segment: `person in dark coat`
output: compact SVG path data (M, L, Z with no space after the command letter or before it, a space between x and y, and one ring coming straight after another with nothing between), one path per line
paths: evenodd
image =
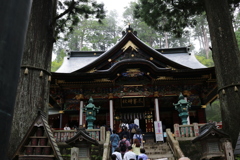
M130 143L130 134L127 128L128 127L124 127L124 128L122 132L121 131L119 135L121 140L122 138L123 140L123 135L124 135L128 136L126 138Z

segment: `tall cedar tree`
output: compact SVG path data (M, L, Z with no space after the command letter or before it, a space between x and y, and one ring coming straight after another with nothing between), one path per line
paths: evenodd
M1 120L0 126L1 130L0 145L0 159L3 160L9 159L7 157L7 148L9 141L11 130L13 114L15 99L17 93L17 89L19 73L19 69L21 61L27 29L30 12L32 2L31 0L21 1L10 0L6 1L1 1L0 11L0 15L2 23L0 26L0 58L1 56L0 65L0 109L0 122Z
M65 0L64 3L56 0L33 0L32 5L26 39L22 61L15 105L14 112L13 122L11 130L10 142L8 150L8 156L10 160L18 146L25 135L36 116L38 110L47 112L48 108L49 90L49 79L51 75L50 71L51 65L51 59L53 44L56 41L57 33L65 31L72 31L73 25L76 25L79 20L77 16L79 15L85 15L86 19L90 15L94 15L99 21L105 17L105 13L103 9L103 5L95 2L89 3L90 0ZM59 5L62 10L65 9L61 14L57 15L56 12Z
M239 6L239 0L157 0L140 0L140 2L135 9L135 16L143 18L146 23L157 29L164 31L171 31L180 37L185 27L193 27L198 23L191 18L195 15L199 15L206 11L209 27L211 40L212 44L213 58L215 65L215 69L217 78L219 99L220 100L223 125L223 129L231 138L233 147L235 148L240 129L240 92L236 92L236 87L240 90L240 54L232 24L231 12L233 12L234 8Z

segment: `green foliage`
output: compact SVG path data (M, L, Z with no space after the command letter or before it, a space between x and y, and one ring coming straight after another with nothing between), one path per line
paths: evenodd
M134 9L137 4L136 2L131 2L129 6L125 8L125 10L123 14L125 24L130 24L131 27L136 31L139 38L140 39L150 46L154 48L158 48L177 47L188 46L190 42L189 43L190 32L187 31L183 36L182 38L175 38L170 32L166 32L164 33L158 30L157 30L150 26L141 19L143 18L138 18L137 20L134 16Z
M62 65L63 61L59 62L53 61L51 64L51 72L53 72L57 71L60 67Z
M214 101L211 105L207 105L206 112L206 116L208 122L210 120L218 122L222 121L221 116L221 112L220 103L218 99Z
M66 54L64 50L62 49L60 49L59 53L57 55L56 59L52 62L51 67L51 72L54 72L58 70L62 64L65 56L66 56Z
M240 28L239 30L235 32L238 45L238 46L240 50Z
M85 46L81 48L81 51L92 51L92 50Z
M195 55L195 56L198 60L199 62L208 67L213 67L214 65L213 59L211 58L207 59L206 56L200 55Z
M106 18L105 17L104 5L103 4L99 4L94 0L65 0L63 1L59 0L58 3L58 11L64 11L62 12L57 14L57 16L55 18L56 27L55 30L56 38L60 38L58 35L58 33L69 33L73 32L75 26L80 22L80 18L83 17L87 19L92 16L101 23L102 19Z
M236 155L235 158L236 160L240 160L240 155Z
M173 33L175 36L180 37L184 32L184 28L191 27L193 27L192 28L196 26L197 22L193 17L197 15L200 15L205 11L204 6L204 1L196 0L183 0L179 1L165 0L139 0L139 3L135 6L134 13L134 14L136 18L141 18L150 26L157 30L169 32ZM232 12L238 5L239 7L239 0L228 0L230 5L229 6Z
M105 50L109 47L114 45L120 37L119 35L121 32L120 27L118 27L117 22L117 16L116 12L110 12L107 16L102 22L101 24L97 22L92 18L90 18L87 20L83 18L78 18L80 19L80 23L76 26L74 28L73 32L69 34L63 34L63 37L65 41L59 42L58 42L57 46L61 46L61 48L68 48L71 50L79 51L79 50L83 51L98 50Z

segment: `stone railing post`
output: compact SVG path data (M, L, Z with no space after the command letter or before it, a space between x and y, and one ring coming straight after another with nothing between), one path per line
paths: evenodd
M180 135L179 124L174 124L174 133L175 137L180 137Z
M194 135L196 138L199 134L199 130L198 123L193 123Z

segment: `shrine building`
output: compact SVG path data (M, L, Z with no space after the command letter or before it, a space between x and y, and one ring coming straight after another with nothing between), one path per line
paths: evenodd
M207 104L212 102L217 96L217 87L214 67L208 68L201 64L193 55L189 53L189 48L187 47L156 49L152 48L147 45L137 37L137 33L129 26L123 33L122 37L113 47L106 51L70 51L68 56L64 60L63 64L56 72L52 73L52 80L50 90L50 100L57 102L50 107L49 123L54 128L63 128L66 123L71 127L81 125L86 126L85 115L83 111L84 106L88 104L89 97L92 97L95 105L101 107L94 123L95 127L106 125L114 129L118 129L120 123L125 120L131 121L138 117L140 127L144 133L154 132L154 121L161 121L168 128L172 128L175 123L181 124L181 120L178 115L178 111L174 107L173 103L177 103L180 92L184 95L186 99L192 103L189 112L189 117L190 123L196 122L199 123L206 123L205 109ZM57 108L57 114L50 113Z

